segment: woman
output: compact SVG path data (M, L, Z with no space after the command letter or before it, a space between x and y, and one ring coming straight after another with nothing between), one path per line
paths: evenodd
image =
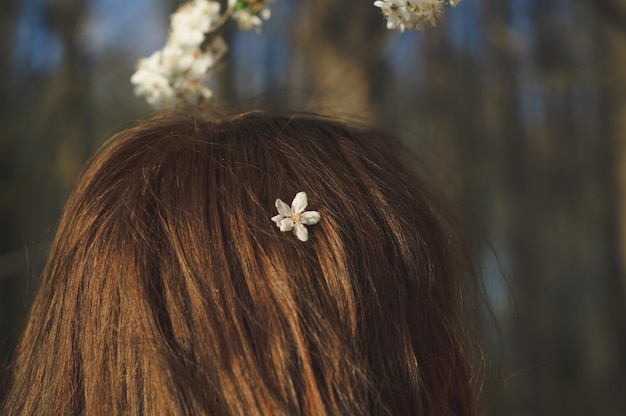
M443 204L402 159L402 149L394 139L368 128L347 126L319 116L295 114L285 116L254 112L213 120L190 112L156 115L111 139L89 164L67 203L14 364L14 376L3 408L7 415L215 414L220 415L471 415L475 414L473 346L464 314L463 248Z

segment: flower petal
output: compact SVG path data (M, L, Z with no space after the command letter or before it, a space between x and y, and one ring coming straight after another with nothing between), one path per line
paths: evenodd
M306 225L310 225L315 224L319 222L321 218L320 214L316 211L306 211L301 214L300 219L302 223Z
M276 223L277 227L280 227L280 223L284 217L282 215L278 214L278 215L272 217L271 220Z
M308 201L307 196L305 192L300 192L298 193L297 193L292 202L292 211L295 213L301 213L307 207L308 203Z
M411 17L411 13L407 10L403 8L402 8L398 10L398 15L403 19L407 21L410 21Z
M300 241L304 242L308 240L308 231L306 227L302 224L298 223L299 224L295 224L295 226L293 229L294 234L295 234Z
M278 211L278 213L284 217L289 217L292 213L292 211L290 207L284 202L280 199L276 199L275 204L276 207Z
M280 230L284 232L289 231L291 231L294 227L294 222L289 218L284 218L280 223Z

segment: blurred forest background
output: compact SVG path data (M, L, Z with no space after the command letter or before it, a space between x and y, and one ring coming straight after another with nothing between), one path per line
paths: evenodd
M465 223L470 246L500 329L485 321L486 348L490 359L485 395L485 412L489 415L625 415L626 406L626 0L466 0L448 12L437 28L421 33L390 33L372 0L277 0L261 34L225 30L231 49L223 65L214 71L215 103L226 108L245 98L252 107L313 109L356 115L398 135L415 149L454 200ZM165 0L1 0L0 17L0 378L6 378L6 365L20 330L63 204L86 158L107 138L151 111L143 101L134 97L129 79L137 59L164 46L169 17L180 1Z

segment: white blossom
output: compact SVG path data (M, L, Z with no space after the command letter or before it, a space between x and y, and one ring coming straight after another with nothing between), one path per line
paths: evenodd
M200 99L209 99L213 94L212 90L206 84L209 78L209 70L220 60L227 50L226 42L220 36L215 36L201 49L197 47L182 47L178 44L168 43L163 49L156 52L151 57L140 60L137 72L131 77L131 81L135 86L135 94L144 97L149 104L158 109L171 109L181 102L192 104L197 104Z
M271 16L271 12L269 8L269 3L271 3L275 0L255 0L251 1L249 0L240 2L238 6L235 6L235 10L232 15L233 20L235 21L239 29L248 31L253 30L259 33L261 29L264 20L268 20Z
M200 0L195 0L181 6L178 11L171 16L171 25L169 42L184 47L199 47L204 40L206 33L220 20L220 3L216 1Z
M403 31L405 30L405 26L404 22L408 22L410 18L410 14L406 8L406 0L380 0L374 2L374 6L381 8L382 13L387 19L387 28L391 30L396 29Z
M298 192L294 198L290 207L279 198L274 202L279 214L270 219L284 232L292 231L300 241L304 242L308 240L308 231L305 225L312 225L318 223L321 218L320 214L316 211L304 211L309 203L305 192Z
M162 70L161 63L162 51L157 51L147 58L144 58L139 61L138 68L131 78L131 82L135 85L135 94L139 96L143 96L150 105L156 108L169 108L173 106L175 102L175 94L174 90L170 84L168 76Z
M382 13L387 20L387 28L391 30L398 30L402 32L406 29L411 30L422 30L429 26L435 26L438 20L443 14L444 5L448 4L455 6L462 0L378 0L374 2L374 6L380 8Z
M148 57L140 60L136 71L130 79L135 88L135 94L144 97L149 104L158 109L170 109L181 103L197 104L200 99L208 99L214 94L207 84L211 70L228 50L226 43L216 32L227 20L229 16L243 29L260 31L263 20L269 19L271 14L268 5L274 0L228 0L226 10L222 15L220 2L209 0L191 0L180 7L171 17L171 24L169 36L165 46Z
M434 27L436 24L438 19L442 16L444 3L443 0L407 0L409 4L409 9L411 13L410 23L418 30L422 30L428 26Z
M233 13L232 16L233 19L236 23L239 29L244 30L250 31L251 30L260 31L262 26L262 22L261 18L254 14L252 14L247 10L238 10Z
M200 99L208 99L214 94L207 84L210 69L221 59L228 49L222 37L214 35L207 39L208 34L221 18L219 1L195 0L180 7L178 11L172 15L170 33L167 43L162 49L139 61L137 70L130 79L135 86L135 94L144 97L149 104L158 109L170 109L182 102L196 105Z

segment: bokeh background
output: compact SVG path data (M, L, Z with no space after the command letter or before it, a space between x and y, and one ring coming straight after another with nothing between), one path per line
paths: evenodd
M437 28L421 33L391 33L371 0L277 0L261 34L239 32L229 25L224 31L231 49L223 64L212 72L216 106L228 108L244 99L247 107L310 109L359 117L397 134L411 146L456 206L462 218L470 247L498 325L487 317L482 325L489 362L485 386L485 413L489 415L626 415L626 0L466 0L448 12ZM168 16L180 2L172 0L1 0L0 5L0 379L6 379L6 366L20 330L63 204L86 158L107 138L152 111L142 100L134 97L129 79L137 59L162 47L167 36Z

